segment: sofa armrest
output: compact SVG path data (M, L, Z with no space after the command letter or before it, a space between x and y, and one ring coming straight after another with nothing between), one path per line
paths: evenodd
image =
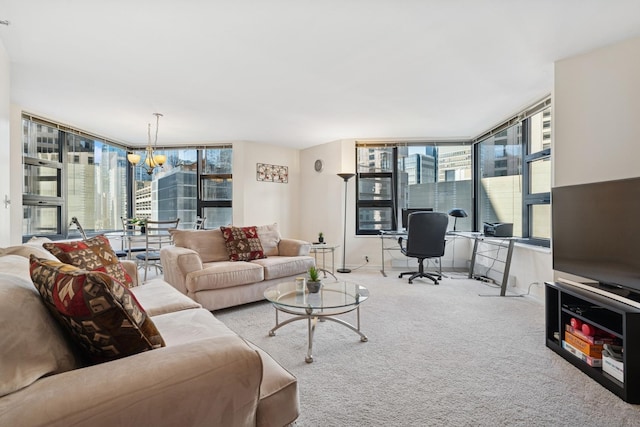
M311 244L306 241L296 239L282 238L278 245L278 252L280 256L305 256L309 254Z
M137 265L135 261L129 260L122 260L121 263L126 272L129 274L132 279L132 287L136 287L140 284L138 274Z
M182 247L176 246L166 246L161 249L160 254L163 271L164 280L186 295L187 294L186 281L187 274L194 271L198 271L203 269L202 261L199 255L196 251Z
M136 426L220 425L255 426L258 401L263 368L260 355L241 338L225 336L195 341L181 345L153 350L120 359L43 378L26 388L0 399L0 417L3 425L38 426L86 426L107 425L131 427Z

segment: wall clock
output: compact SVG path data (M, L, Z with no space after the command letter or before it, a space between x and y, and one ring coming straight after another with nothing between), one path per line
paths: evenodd
M319 159L317 159L314 164L314 167L315 171L320 172L322 171L323 167L323 161Z

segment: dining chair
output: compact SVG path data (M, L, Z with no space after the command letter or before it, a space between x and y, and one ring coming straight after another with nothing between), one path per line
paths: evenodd
M130 259L132 253L144 252L147 248L144 246L132 246L133 241L141 242L143 238L141 229L140 222L137 218L129 218L121 217L122 229L121 249L116 251L115 252L117 257Z
M87 236L82 226L76 216L72 217L71 221L69 225L75 225L77 229L81 235L83 240L87 240Z
M195 230L199 230L204 229L206 219L206 215L205 217L198 217L197 216L196 221L194 224L194 228Z
M146 246L144 251L140 252L135 255L136 261L139 268L144 267L144 277L143 281L146 281L148 269L155 266L156 274L163 271L160 259L160 251L162 247L174 244L169 230L177 228L180 221L180 218L169 220L146 220L145 238Z

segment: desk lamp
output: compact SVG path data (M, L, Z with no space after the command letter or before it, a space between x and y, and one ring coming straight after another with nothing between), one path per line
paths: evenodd
M466 212L462 209L458 208L452 208L447 214L455 218L453 232L457 231L456 227L458 218L464 218L468 216Z

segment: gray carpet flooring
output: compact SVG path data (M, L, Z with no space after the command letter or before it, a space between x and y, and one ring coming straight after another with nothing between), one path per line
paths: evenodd
M304 363L307 346L307 323L295 322L280 329L274 337L267 336L275 321L274 310L268 302L260 302L213 313L232 329L268 352L298 378L301 410L296 426L640 426L640 405L627 404L544 346L544 304L528 296L518 298L484 297L478 294L498 294L499 290L483 283L458 277L444 278L438 287L425 280L416 280L410 285L391 271L385 278L377 270L361 270L337 277L367 286L372 296L361 306L361 328L370 340L362 343L356 333L334 322L319 322L315 335L313 364ZM354 312L342 316L346 321L355 322Z

